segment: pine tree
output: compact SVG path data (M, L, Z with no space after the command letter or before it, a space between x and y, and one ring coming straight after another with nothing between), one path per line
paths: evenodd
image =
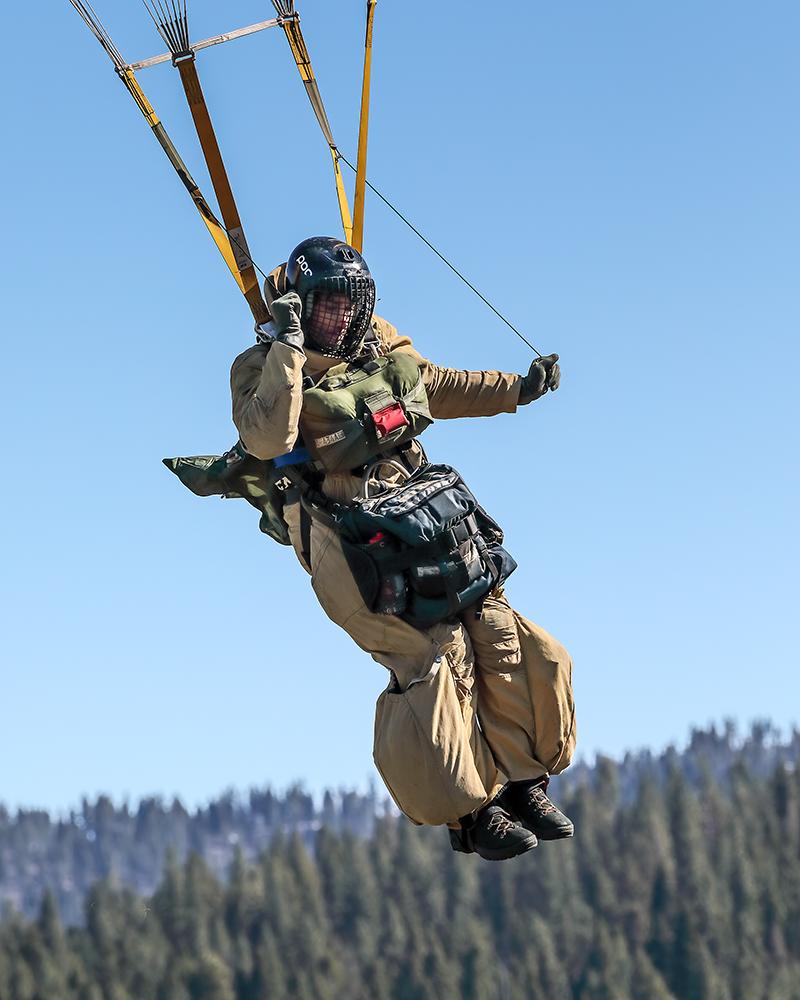
M189 963L182 975L191 1000L236 1000L231 972L225 962L218 956L207 951L200 954L198 958Z
M458 996L466 1000L499 1000L501 995L496 961L493 944L487 936L485 926L475 911L469 911L459 921L459 929L457 937L460 946L459 953L459 961L460 975Z
M197 954L210 950L213 944L224 950L227 942L219 939L224 935L218 930L218 917L221 916L224 894L222 887L209 870L203 859L197 853L192 853L185 865L181 898L181 909L183 925L186 938L184 945L191 953Z
M633 958L633 966L630 984L630 1000L676 1000L675 996L668 988L663 978L650 960L646 952L638 950Z
M170 851L167 855L165 873L161 884L151 900L152 910L174 952L179 953L187 951L190 945L190 918L185 897L185 873L178 863L174 852Z
M271 930L263 926L258 937L254 944L254 958L255 968L252 982L253 986L251 993L253 1000L259 1000L263 997L272 1000L290 1000L287 982L287 972L284 959L279 950Z
M543 997L567 997L570 992L569 977L560 957L556 944L547 921L538 916L533 916L531 923L531 936L526 951L532 962L529 967L530 971L530 988Z
M624 942L619 935L611 934L603 924L599 923L596 930L595 939L581 982L578 987L577 996L581 1000L629 1000L628 983L630 979L631 970Z

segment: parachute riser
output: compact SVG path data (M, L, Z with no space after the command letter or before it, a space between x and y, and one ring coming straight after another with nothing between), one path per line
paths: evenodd
M228 236L210 208L152 106L140 86L133 70L124 61L120 52L91 6L82 0L68 0L114 64L117 75L136 104L190 196L202 219L234 278L239 282L239 276Z
M189 40L186 0L181 11L175 0L171 0L172 14L165 10L162 0L143 0L145 6L172 55L172 62L178 71L219 205L234 257L238 283L258 325L269 321L269 313L262 297L257 274L250 254L232 189L197 71L194 51Z
M367 15L361 101L355 190L353 235L352 244L359 252L363 251L364 220L370 101L371 89L371 75L374 17L377 0L367 0Z
M295 11L293 0L271 0L279 16L288 44L316 118L332 156L336 194L346 243L352 243L353 235L353 223L339 161L340 156L311 63L309 52L303 36L299 14Z
M234 245L261 276L267 277L234 233L229 235L218 221L139 84L134 70L172 60L173 53L132 64L127 64L90 5L82 0L68 0L110 58L121 81L141 112L193 201L211 236L243 294L245 289L233 249ZM365 178L365 185L445 263L447 267L481 299L501 321L539 357L541 353L447 258L398 208ZM307 52L299 27L299 18L294 9L292 0L272 0L279 14L278 18L206 40L187 47L194 50L217 44L269 27L282 25L294 53L288 22L294 23L307 60ZM329 146L333 161L337 190L347 242L351 242L352 229L348 229L349 211L340 166L342 160L357 174L358 170L338 149L330 133L330 127L319 96L319 107L322 114L317 116ZM313 87L305 86L309 96L319 92L308 60L308 77L300 61L296 59L304 83L311 82ZM369 22L365 42L369 46ZM317 104L312 98L312 105L317 114ZM264 304L258 291L258 301Z

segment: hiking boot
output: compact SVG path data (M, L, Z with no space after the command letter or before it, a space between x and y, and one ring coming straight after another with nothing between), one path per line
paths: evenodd
M574 826L571 820L554 805L546 794L547 779L536 779L532 781L509 782L501 797L503 805L525 828L534 833L540 840L554 840L572 837L574 833Z
M450 830L450 840L454 850L466 853L475 853L487 860L504 860L523 854L537 845L537 837L515 821L496 800L480 810L472 821L467 822L460 831Z

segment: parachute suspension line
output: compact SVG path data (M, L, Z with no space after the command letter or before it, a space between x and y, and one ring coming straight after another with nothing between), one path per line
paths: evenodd
M216 218L135 77L134 67L128 66L88 0L68 0L111 59L121 80L141 111L194 203L210 234L234 277L242 289L240 270L233 253L234 246L263 277L267 276L236 237L227 233ZM299 27L293 0L271 0L279 15L319 122L330 144L337 180L337 191L348 243L352 238L352 225L349 221L349 210L338 164L340 159L357 174L357 168L339 152L333 140ZM540 358L542 353L420 232L418 228L365 177L365 184L407 227L411 229L474 294ZM291 19L291 25L297 28L297 35L305 55L306 77L302 60L298 58L285 19ZM318 97L318 105L312 94L313 90ZM313 82L313 88L308 86L307 79Z
M367 0L367 18L360 118L354 206L354 213L352 245L361 253L363 249L364 218L365 202L370 100L373 30L374 17L377 0Z
M507 326L539 357L544 357L541 353L451 262L425 237L423 233L372 184L366 179L366 185L385 205L433 251L454 274L476 294L503 323ZM352 171L357 170L344 155L340 153L340 158Z
M71 4L114 63L118 71L124 68L124 60L90 3L79 0L70 0Z
M197 72L194 53L189 38L187 0L142 0L160 35L172 54L173 65L177 67L216 195L235 259L237 281L257 324L268 322L269 314L261 293L258 279L248 247L238 210Z
M153 133L193 201L214 242L235 279L240 282L239 273L231 242L224 228L217 219L170 138L167 132L141 88L132 68L124 63L121 55L89 3L84 0L68 0L114 63L117 74L149 124Z
M294 0L271 0L276 10L310 102L322 132L329 147L332 159L337 198L346 242L352 245L353 233L353 224L339 161L340 154L336 144L310 60L310 56L301 30L299 17L294 6Z
M176 6L175 0L171 0L172 18L160 0L152 0L152 10L147 0L143 0L146 9L171 53L173 60L182 55L187 56L191 54L191 47L189 42L186 4L184 0L181 13L180 4Z

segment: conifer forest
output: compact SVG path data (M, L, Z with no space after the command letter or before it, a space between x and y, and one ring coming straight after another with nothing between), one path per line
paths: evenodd
M299 789L226 796L197 812L151 799L134 808L101 799L59 819L42 812L0 810L0 1000L324 1000L344 997L383 1000L670 1000L798 1000L800 994L800 732L781 739L764 724L740 739L731 726L694 733L687 749L577 765L550 789L576 823L575 840L544 844L513 862L490 863L452 852L444 829L415 828L376 796L329 794L319 803Z

